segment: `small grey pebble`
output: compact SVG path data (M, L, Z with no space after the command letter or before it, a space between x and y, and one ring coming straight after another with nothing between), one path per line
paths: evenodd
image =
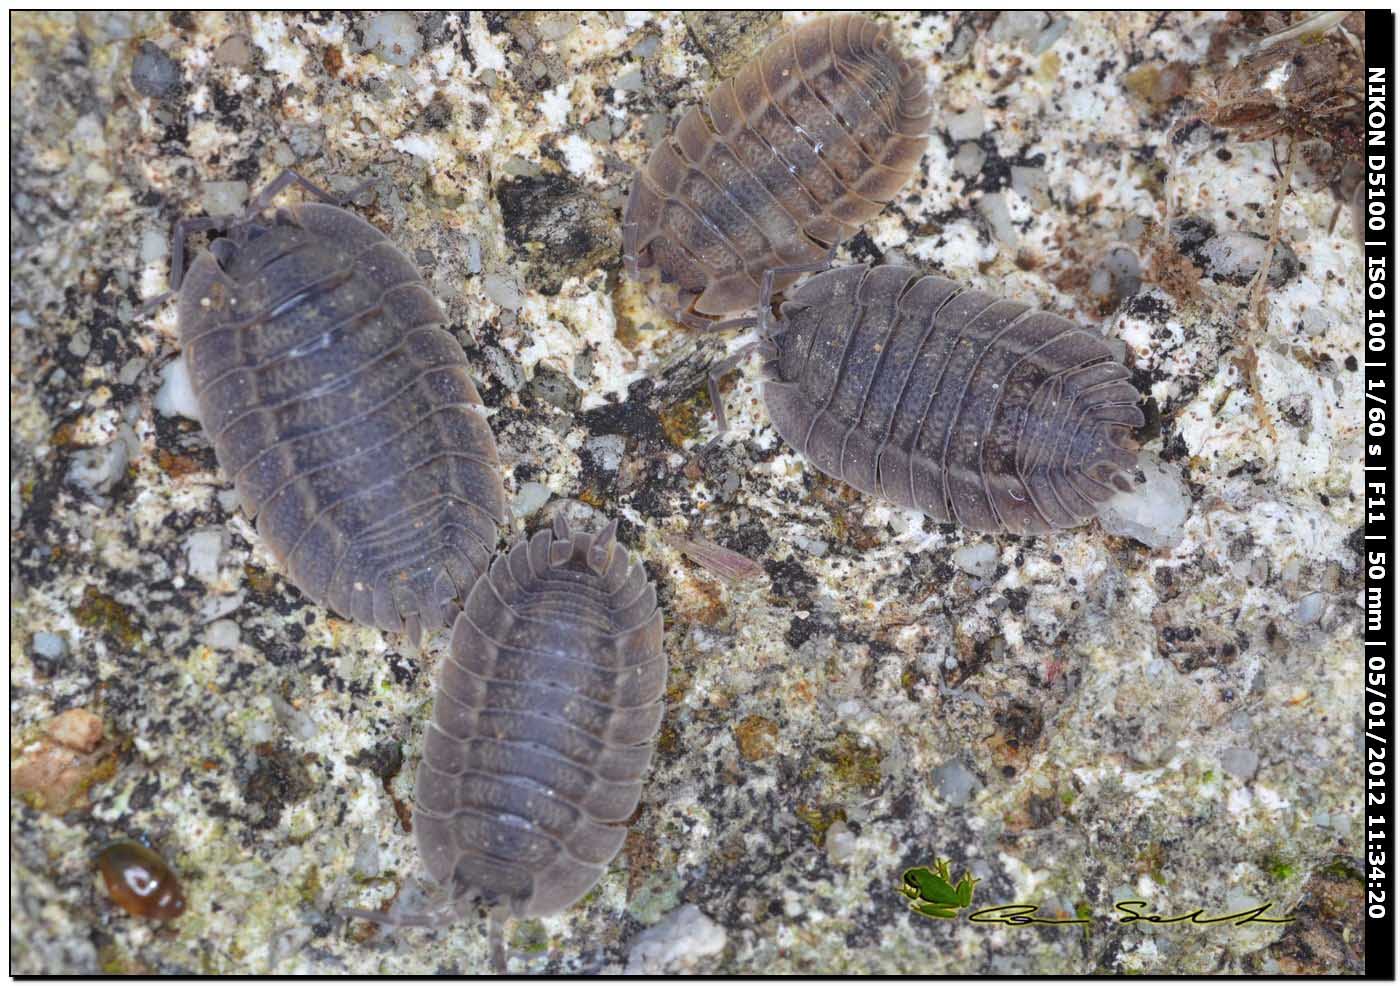
M954 565L965 572L979 578L990 578L995 574L1000 557L1000 552L996 544L985 542L978 542L973 544L965 545L953 552L951 560Z
M204 635L204 643L212 649L223 651L233 650L240 643L241 633L238 624L231 620L221 619L210 624L206 629Z
M41 631L34 634L31 640L31 660L35 667L41 674L51 677L60 670L68 653L67 640L61 635L45 631Z
M1260 764L1260 759L1257 753L1249 748L1241 747L1232 747L1225 750L1221 755L1220 760L1222 767L1226 772L1243 780L1249 780L1256 774Z
M957 807L964 805L969 801L976 787L980 786L980 781L961 761L954 759L933 770L933 779L941 797L952 806Z
M372 50L383 60L395 65L406 66L418 55L422 47L417 22L413 15L405 12L390 12L371 17L364 30L364 42L367 49Z
M204 183L204 206L207 213L212 216L226 216L241 213L245 206L249 195L249 184L245 181L212 181Z
M142 43L134 60L130 78L133 86L140 94L152 98L161 99L173 93L180 86L181 76L179 66L161 48L150 41Z
M641 69L635 68L626 72L614 81L614 88L621 91L641 91L645 86Z

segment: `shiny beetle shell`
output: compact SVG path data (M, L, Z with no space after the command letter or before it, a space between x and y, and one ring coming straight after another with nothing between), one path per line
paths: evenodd
M278 210L271 224L259 223L257 214L280 189L295 180L323 194L290 171L259 195L246 215L229 221L193 220L185 228L226 228L226 233L195 259L179 288L179 324L183 350L205 430L265 544L305 596L359 622L418 637L422 630L448 625L490 557L506 512L496 448L460 344L443 326L445 316L412 263L380 231L338 205L309 201Z
M749 310L758 302L764 270L813 263L882 209L910 178L925 149L931 116L922 68L898 54L886 29L865 16L848 14L814 19L773 41L735 76L713 89L704 103L689 110L635 177L624 219L624 263L630 277L651 280L655 300L683 322L698 326L722 315ZM793 282L797 274L784 274L775 283L777 292Z
M852 266L817 274L796 290L768 331L765 400L777 432L820 470L864 492L922 512L934 519L986 532L1040 533L1087 524L1115 490L1128 490L1137 452L1129 430L1143 425L1138 393L1102 337L1055 316L901 266Z
M178 879L166 861L152 849L134 841L119 841L106 846L98 855L96 861L110 897L129 914L160 921L168 921L180 917L186 909L186 900Z
M428 873L447 891L459 913L475 902L520 917L553 914L573 904L594 885L624 843L626 821L636 808L662 714L667 665L661 650L663 623L646 571L615 543L616 521L598 535L571 534L561 518L553 528L517 542L474 587L455 626L450 654L440 668L435 703L416 780L414 830Z

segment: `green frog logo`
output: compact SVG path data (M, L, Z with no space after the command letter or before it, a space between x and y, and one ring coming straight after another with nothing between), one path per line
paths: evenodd
M955 919L963 908L970 906L975 886L978 880L965 871L958 883L953 885L948 860L935 860L933 870L923 865L905 870L899 891L910 900L910 909L926 917L938 919Z

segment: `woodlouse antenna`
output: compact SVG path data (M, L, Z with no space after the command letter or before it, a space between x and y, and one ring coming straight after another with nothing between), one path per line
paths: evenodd
M178 220L173 226L170 247L171 269L169 290L145 302L139 310L144 315L158 307L179 292L185 275L184 252L188 238L201 232L226 231L247 223L260 213L289 185L297 184L323 202L340 207L352 199L372 183L367 181L358 185L351 193L338 197L292 169L286 169L253 197L241 213L212 217L195 217Z
M816 262L769 269L763 275L757 316L743 317L715 323L709 327L710 331L758 326L759 339L744 346L726 358L712 365L707 375L707 391L716 419L717 433L706 445L704 450L708 451L727 431L727 422L719 389L720 380L736 368L756 350L772 350L775 334L772 321L776 279L781 276L825 271L831 267L840 243L833 242L822 259Z

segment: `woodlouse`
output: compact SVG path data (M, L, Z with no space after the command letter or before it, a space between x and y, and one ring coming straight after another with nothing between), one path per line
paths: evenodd
M185 220L175 227L172 288L178 292L181 341L204 427L266 545L306 596L360 622L419 638L423 630L447 625L491 557L506 511L496 447L460 344L443 326L445 316L412 263L382 232L339 206L339 201L290 170L262 190L242 216ZM257 220L275 196L294 181L321 200L278 209L271 225ZM182 273L183 243L188 234L206 229L224 232Z
M1132 489L1127 473L1136 463L1136 446L1128 432L1144 423L1137 392L1103 338L1060 317L901 266L832 268L802 283L773 320L769 283L757 318L760 340L711 369L710 394L724 427L716 380L755 347L766 356L763 396L777 432L822 471L864 492L922 512L934 519L988 532L1039 533L1086 524L1114 491Z
M450 653L440 668L435 703L416 780L413 828L427 872L450 897L435 913L403 917L353 910L344 913L390 924L449 924L479 904L496 916L528 917L555 913L573 904L593 886L624 843L627 821L637 806L662 715L667 668L662 649L663 619L645 569L616 544L616 520L597 535L571 533L560 515L552 528L516 542L475 585L455 625Z
M97 864L109 894L116 903L132 915L162 921L172 920L182 915L186 906L184 893L173 871L161 856L145 845L132 841L120 841L107 846L97 855Z
M651 279L654 300L685 324L701 328L719 316L754 308L765 270L812 263L878 213L910 178L925 149L931 114L922 68L898 54L886 29L865 16L848 14L814 19L772 42L733 78L718 85L701 105L691 108L635 176L624 218L624 264L630 277ZM780 292L796 275L782 274L774 284Z

